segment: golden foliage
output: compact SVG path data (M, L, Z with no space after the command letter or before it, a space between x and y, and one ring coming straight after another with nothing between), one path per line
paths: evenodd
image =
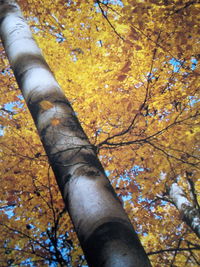
M120 1L59 1L45 0L39 3L34 0L18 0L19 4L27 17L36 39L58 81L74 108L92 144L97 146L100 158L111 181L119 196L124 202L125 209L137 230L154 266L196 266L199 260L197 250L188 250L198 244L196 236L186 225L174 205L167 201L167 189L174 180L178 180L179 185L183 187L189 200L195 204L194 196L199 192L199 144L200 140L199 119L200 112L199 91L199 6L198 1L153 1L128 0ZM25 107L2 49L0 49L2 70L0 82L1 114L2 135L0 136L1 154L1 185L0 194L1 198L0 221L2 237L0 252L1 259L4 263L8 262L18 264L24 261L43 261L42 266L58 259L52 253L57 237L60 241L58 247L66 261L72 261L73 266L83 263L82 255L67 215L62 213L63 204L33 123ZM46 111L54 105L47 101L41 101L41 108ZM51 121L53 126L59 125L60 121L56 118ZM194 185L193 191L188 183L190 179ZM150 254L162 250L159 254ZM166 251L174 248L174 251Z

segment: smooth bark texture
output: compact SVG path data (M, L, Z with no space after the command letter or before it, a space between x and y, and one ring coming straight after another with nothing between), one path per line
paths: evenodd
M177 183L173 183L170 188L169 192L169 196L181 214L183 218L183 219L191 228L196 234L200 239L200 215L198 210L190 203L186 197L184 192L181 188Z
M47 154L68 211L72 220L79 239L89 265L90 266L135 267L150 266L150 263L142 246L109 181L105 175L102 167L96 155L94 147L89 143L88 139L79 123L73 110L69 102L60 88L42 55L40 50L33 39L31 32L24 19L17 4L13 1L4 0L0 0L0 32L2 41L10 63L15 75L16 79L31 113L43 144Z

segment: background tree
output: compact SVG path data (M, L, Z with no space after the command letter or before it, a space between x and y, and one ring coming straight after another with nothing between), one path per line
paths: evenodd
M45 0L41 6L35 1L18 1L24 11L49 64L73 105L90 140L96 147L102 162L116 191L124 202L124 206L137 230L154 266L180 266L185 265L196 266L200 261L198 252L199 248L197 236L185 222L185 217L182 211L178 210L170 193L171 184L177 184L198 214L199 210L199 180L199 42L198 1L111 1L62 1L56 2ZM1 230L2 234L1 255L2 265L38 261L48 265L58 262L58 252L62 255L63 260L74 266L80 266L84 260L67 215L61 212L62 202L60 196L55 198L57 189L53 182L52 174L30 118L13 78L3 50L1 50L1 113L2 136L0 141L2 158L1 165ZM69 250L63 250L64 244L68 244ZM68 232L64 231L67 223Z

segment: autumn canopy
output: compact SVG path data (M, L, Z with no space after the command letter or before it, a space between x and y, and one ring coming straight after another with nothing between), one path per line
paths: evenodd
M200 262L199 252L200 222L199 192L200 188L200 160L199 149L200 134L199 61L200 57L199 42L199 1L179 0L125 0L95 1L45 0L41 1L31 0L18 0L18 3L49 66L63 90L90 141L92 149L98 156L110 181L123 205L153 266L197 266ZM19 89L7 58L3 45L0 45L0 159L1 186L0 191L0 266L60 266L87 266L73 227L65 208L51 168L34 123ZM45 111L51 109L51 101L40 101L40 107ZM59 116L51 120L51 127L55 128L62 122Z

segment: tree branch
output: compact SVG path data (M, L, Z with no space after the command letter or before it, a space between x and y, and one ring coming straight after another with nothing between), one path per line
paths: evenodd
M97 3L100 10L103 16L106 20L115 33L120 39L124 41L124 38L117 32L115 28L110 21L104 11L101 5L102 4L101 1L97 0L96 0L96 4Z
M195 246L197 247L183 248L178 248L162 249L160 250L147 253L148 256L167 252L171 252L178 251L176 252L187 251L196 250L200 250L200 246Z

